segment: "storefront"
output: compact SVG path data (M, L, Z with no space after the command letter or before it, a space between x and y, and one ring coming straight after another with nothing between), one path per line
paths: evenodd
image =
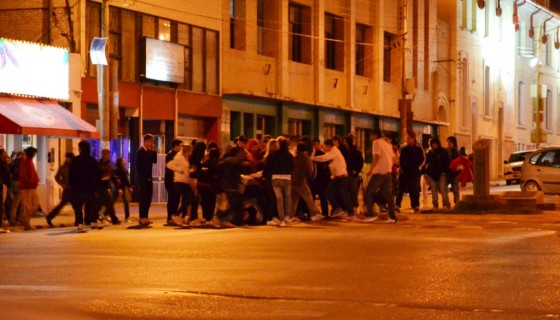
M60 189L54 181L54 175L64 156L65 151L76 151L71 140L65 138L98 139L97 129L69 110L76 112L72 107L76 97L74 93L81 91L75 85L73 72L79 74L79 57L69 53L64 49L21 41L0 39L0 93L4 94L0 99L0 146L10 154L32 146L38 149L35 161L40 181L38 188L41 205L44 210L50 209L59 199Z

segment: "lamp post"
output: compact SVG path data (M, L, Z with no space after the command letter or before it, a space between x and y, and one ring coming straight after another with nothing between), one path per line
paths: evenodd
M532 139L535 144L535 149L538 149L541 142L545 142L542 136L542 128L541 128L543 120L543 99L547 96L543 94L542 75L541 48L542 42L541 37L541 33L543 30L543 25L545 19L541 18L539 25L537 36L537 47L536 51L537 71L536 101L533 102L533 119L535 128L532 134Z
M401 39L402 43L401 48L402 69L401 98L399 102L400 119L401 133L401 142L403 142L406 136L407 129L412 129L413 115L411 108L411 101L407 99L407 85L406 70L407 66L406 61L406 38L407 30L408 4L408 0L402 0L402 32Z

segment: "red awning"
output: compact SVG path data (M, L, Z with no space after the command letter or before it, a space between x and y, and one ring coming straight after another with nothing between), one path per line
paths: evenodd
M53 101L43 101L27 99L0 98L0 134L20 134L86 138L100 138L96 128Z

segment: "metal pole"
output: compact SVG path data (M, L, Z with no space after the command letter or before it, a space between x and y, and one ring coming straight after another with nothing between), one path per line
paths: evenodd
M109 148L110 118L109 71L109 66L98 65L98 104L100 119L101 148ZM103 0L102 17L103 26L102 24L101 36L107 39L106 49L107 61L110 61L109 53L110 51L109 28L109 0Z
M401 93L400 110L401 138L401 142L403 142L406 135L406 131L409 126L409 122L413 119L408 119L410 113L409 110L409 105L407 101L406 78L407 65L406 62L406 40L407 28L408 4L408 0L402 0L402 25L401 44L402 74Z

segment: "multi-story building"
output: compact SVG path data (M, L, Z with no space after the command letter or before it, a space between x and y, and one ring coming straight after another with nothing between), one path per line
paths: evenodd
M379 127L392 134L396 141L401 131L399 101L402 97L403 82L407 86L414 116L414 129L425 141L448 123L447 85L441 82L437 69L437 12L435 0L406 1L328 0L223 0L223 70L222 87L223 109L222 123L223 141L230 141L240 134L258 137L268 134L305 135L322 139L329 138L336 134L353 133L362 150L370 151L366 146L369 129ZM403 78L403 52L406 71Z
M141 144L141 134L150 133L155 134L159 152L164 153L173 137L178 136L186 140L195 139L219 141L221 109L220 52L222 20L222 1L173 1L167 0L149 1L124 0L111 2L108 17L109 33L108 56L111 64L111 81L115 89L119 116L117 138L110 143L115 156L123 156L128 159ZM70 77L70 100L60 102L90 123L99 127L98 92L98 68L90 61L90 46L94 37L102 37L103 17L102 0L70 1L54 0L48 1L33 0L29 1L0 1L0 37L43 43L66 48L71 52ZM59 159L64 159L65 148L72 148L72 144L59 143L57 139L49 139L49 147L44 149L52 150L53 170L58 166ZM95 148L99 149L99 141L91 140ZM180 59L182 68L175 67ZM133 168L134 155L130 159Z
M559 5L552 1L498 0L473 0L453 1L439 0L438 5L438 32L441 36L438 45L440 49L446 48L445 55L449 58L448 62L440 63L440 68L445 69L450 87L450 122L449 133L457 136L460 145L470 147L475 140L484 139L491 143L490 168L493 178L498 178L502 173L503 163L512 151L533 149L537 147L560 143L560 83L559 79L560 63L558 28L560 24ZM537 95L538 83L542 83L542 99L540 110ZM537 121L536 114L540 114L541 120Z

